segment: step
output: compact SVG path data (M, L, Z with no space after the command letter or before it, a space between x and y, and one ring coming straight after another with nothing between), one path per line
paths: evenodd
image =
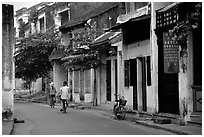
M171 119L167 118L157 118L153 120L154 123L161 124L171 124Z

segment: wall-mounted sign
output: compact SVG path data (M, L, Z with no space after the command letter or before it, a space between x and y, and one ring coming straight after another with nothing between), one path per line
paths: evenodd
M163 43L164 49L163 47L164 61L164 73L178 73L179 71L179 43L178 45L177 41L173 40L171 36L169 36L169 33L165 32L163 34Z

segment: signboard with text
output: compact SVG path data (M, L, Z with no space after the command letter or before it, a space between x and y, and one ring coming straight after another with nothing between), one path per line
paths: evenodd
M169 36L169 33L165 32L163 34L163 43L164 49L163 47L164 61L164 73L179 73L179 45L177 41L173 40L171 36Z

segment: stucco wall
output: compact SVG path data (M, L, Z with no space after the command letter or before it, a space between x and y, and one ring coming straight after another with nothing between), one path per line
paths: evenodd
M14 107L13 102L13 94L15 86L15 72L13 56L14 52L14 23L13 6L11 5L3 4L2 7L2 17L3 15L2 22L2 112L9 111L13 112ZM11 120L13 119L13 115L12 114L10 118L7 119Z
M63 82L68 80L68 75L66 71L65 71L60 63L56 61L55 63L54 61L54 65L53 69L54 67L53 72L53 81L55 85L53 85L57 88L56 89L58 93L60 91L60 87L62 87Z
M150 40L143 40L145 41L136 42L128 45L123 45L123 60L132 59L139 57L143 57L151 55L150 42ZM141 62L137 59L137 79L137 94L138 108L139 110L142 109L142 103L141 78ZM127 105L132 108L133 106L133 87L131 86L129 87L124 87L123 89L123 94L127 100ZM152 111L154 106L151 104L155 104L154 96L152 96L152 86L146 87L147 105L147 109L148 111ZM124 73L120 72L122 74L120 74L121 76L120 77L124 79ZM122 66L121 71L124 71L124 64L123 67ZM124 81L120 83L124 83ZM122 85L124 86L124 84Z
M180 113L181 115L184 110L183 106L184 104L184 100L187 106L188 111L187 120L190 120L190 115L193 111L193 92L191 86L193 83L193 65L190 64L193 64L193 47L192 34L191 32L188 38L188 52L184 57L180 57L179 66L180 64L179 81L179 105ZM181 66L185 64L188 67L185 69L184 70Z

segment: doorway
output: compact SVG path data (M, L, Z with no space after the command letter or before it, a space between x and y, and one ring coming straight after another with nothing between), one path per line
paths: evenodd
M179 94L178 77L178 73L164 73L164 66L163 45L163 41L164 40L160 39L157 41L158 45L158 92L159 108L159 112L166 113L179 114ZM162 35L161 36L160 38L162 38ZM162 32L160 33L162 34Z
M146 64L145 57L140 57L138 58L138 62L137 69L138 67L137 75L137 79L138 87L137 85L138 94L139 98L138 96L138 102L139 100L138 105L140 106L139 109L145 111L147 111L147 101L146 97L147 99L146 92Z
M133 86L133 110L138 110L137 95L137 59L136 58L134 59L130 59L130 75L131 73L130 78L130 86Z
M106 86L107 90L106 88L107 94L106 95L107 101L111 101L111 60L107 60L106 63L106 84L107 88Z

